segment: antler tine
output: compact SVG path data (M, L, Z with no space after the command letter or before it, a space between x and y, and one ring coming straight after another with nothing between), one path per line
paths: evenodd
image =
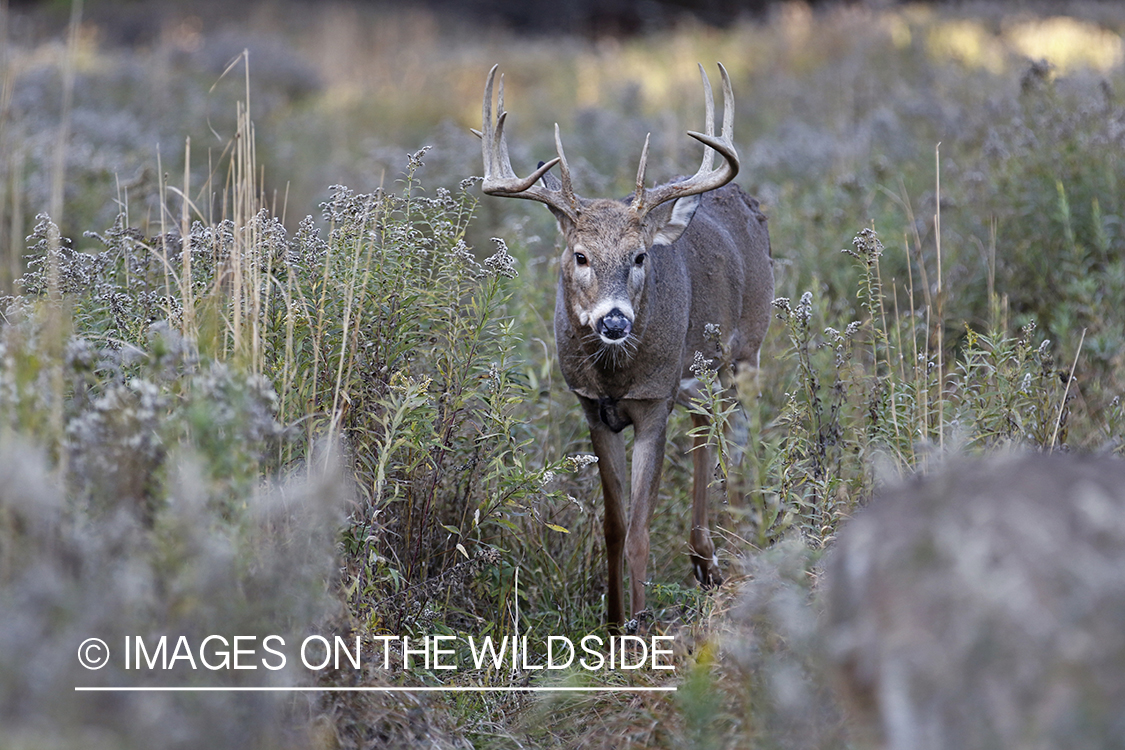
M723 85L724 107L724 113L722 133L722 137L733 142L734 102L733 89L728 72L720 61L718 64L720 70Z
M504 77L501 73L497 95L497 107L498 117L506 112L504 105ZM498 64L494 64L493 70L498 69Z
M561 183L563 195L570 207L577 207L577 202L573 191L570 168L566 159L562 143L559 125L555 122L555 141L557 157L554 161L560 164Z
M702 79L705 96L705 133L709 136L714 136L714 108L713 91L708 77L702 63L698 64ZM710 147L705 147L702 163L696 174L705 174L712 171L715 151ZM728 100L724 98L724 117L727 110L726 104Z
M712 90L707 76L701 67L705 97L705 133L688 131L688 135L702 143L706 147L699 170L690 178L677 182L668 183L643 192L643 199L634 198L633 207L642 217L657 206L671 200L716 189L731 181L739 172L739 158L733 142L733 126L734 106L733 89L726 68L720 62L719 67L723 83L724 105L723 130L717 138L714 133L714 106ZM716 152L723 157L723 162L718 168L714 168L714 156Z
M501 171L501 175L507 177L516 177L514 170L512 169L505 138L504 137L504 127L508 113L498 108L498 115L496 121L493 145L493 151L497 157L497 164Z
M499 65L494 65L490 71L486 83L482 108L482 131L474 131L482 141L482 158L485 172L482 189L486 194L534 200L544 203L574 218L577 212L577 204L571 187L569 169L565 161L556 124L556 145L559 155L541 165L527 177L520 179L512 168L504 133L504 126L508 115L503 106L503 75L497 93L497 114L494 121L492 106L495 77ZM536 184L546 172L562 162L563 178L563 191L550 190Z
M634 212L640 212L643 208L645 197L645 181L647 162L647 158L651 133L647 133L644 145L640 159L636 181L636 186L633 200L631 207Z
M498 63L491 68L487 78L482 107L482 131L470 130L482 140L482 155L487 179L491 165L490 158L491 154L490 145L493 140L494 128L492 114L493 89L495 74L498 68Z
M724 104L723 130L717 139L714 134L714 108L710 85L704 74L708 113L705 134L689 130L688 135L703 143L710 148L705 150L704 161L697 176L704 174L704 165L710 167L713 156L712 148L725 158L726 164L717 171L722 172L728 167L733 170L727 181L734 178L739 169L739 160L733 142L733 120L735 107L732 86L726 68L719 62L719 67L723 84Z

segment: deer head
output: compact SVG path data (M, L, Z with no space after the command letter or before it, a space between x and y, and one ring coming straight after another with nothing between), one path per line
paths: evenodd
M733 143L733 94L727 70L720 64L724 96L724 117L721 135L716 138L713 93L706 74L700 65L706 104L705 133L691 131L687 134L705 145L702 163L694 176L647 189L645 183L649 138L645 140L639 164L634 195L622 201L584 198L575 194L559 130L555 125L556 157L542 164L526 178L518 178L511 166L504 131L508 113L504 110L503 77L500 81L495 123L492 116L493 93L497 66L492 67L487 80L482 111L482 154L485 167L483 191L490 195L534 200L546 204L555 216L567 244L561 265L569 309L580 327L587 328L607 347L628 347L645 282L647 254L654 245L670 245L680 237L699 205L699 195L729 183L739 171L739 159ZM548 173L556 165L560 166L561 180ZM715 152L723 157L720 166L714 167Z

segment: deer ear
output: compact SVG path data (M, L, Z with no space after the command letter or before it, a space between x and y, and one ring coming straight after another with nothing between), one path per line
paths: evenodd
M659 208L650 215L657 220L659 228L653 240L653 245L669 245L675 242L684 232L694 215L699 205L701 196L697 194L680 198L672 203L670 211L664 212ZM660 218L667 217L662 226L659 224Z
M549 204L545 204L551 211L558 223L560 232L565 234L566 228L571 222L570 218L563 212L559 210L554 206ZM545 172L541 178L541 181L548 190L555 191L560 191L562 187L561 181L550 172ZM539 167L543 166L544 162L539 162Z
M542 183L548 190L557 191L561 190L562 186L560 180L548 171L541 178ZM545 162L540 161L537 166L541 168Z

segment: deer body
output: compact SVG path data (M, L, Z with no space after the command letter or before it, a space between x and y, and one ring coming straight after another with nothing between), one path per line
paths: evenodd
M698 351L726 373L743 366L757 367L759 349L768 326L774 281L766 221L756 201L730 182L739 165L731 138L733 106L729 80L723 69L725 107L722 137L714 137L712 98L705 74L707 134L689 133L707 146L702 165L695 176L648 189L643 186L648 141L642 154L635 194L622 200L587 199L574 195L556 126L557 157L523 180L512 173L503 138L503 88L495 127L491 112L493 69L486 88L483 141L486 193L539 200L553 211L565 240L556 297L555 332L561 371L585 411L603 488L608 572L607 603L609 623L619 625L625 622L623 560L630 570L630 610L635 616L644 609L650 523L662 473L668 416L677 400L686 403L696 391L691 366ZM695 440L691 554L695 575L705 587L721 582L707 523L708 489L714 466L709 449L699 437ZM635 430L632 467L627 468L623 430L630 425ZM556 164L561 165L562 182L547 172ZM722 155L725 164L712 170L715 151ZM704 333L708 325L718 326L719 337ZM626 518L626 486L630 487L629 514Z

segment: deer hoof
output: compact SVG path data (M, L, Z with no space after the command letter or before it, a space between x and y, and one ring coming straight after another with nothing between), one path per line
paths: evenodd
M722 584L723 578L720 572L716 555L712 555L710 559L699 557L693 557L693 567L695 575L701 586L705 590L713 588Z

